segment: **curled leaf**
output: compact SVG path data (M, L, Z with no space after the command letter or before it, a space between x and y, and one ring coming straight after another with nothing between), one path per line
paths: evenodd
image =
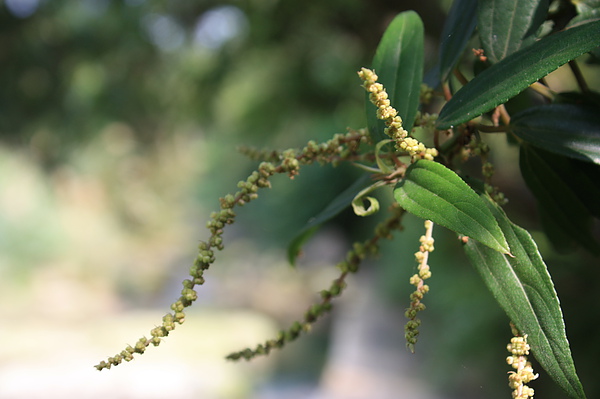
M354 211L356 215L361 216L368 216L373 214L379 211L380 206L378 200L373 197L356 197L352 202L352 206ZM364 200L368 200L370 205L365 210L364 204Z
M379 204L378 200L372 197L365 196L380 187L386 185L386 182L382 181L378 181L360 192L356 195L352 202L352 206L354 211L356 215L361 216L368 216L373 214L379 211ZM364 200L369 200L369 206L365 209Z

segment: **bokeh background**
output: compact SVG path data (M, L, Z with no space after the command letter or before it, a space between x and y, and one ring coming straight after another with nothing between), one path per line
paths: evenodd
M298 230L358 175L354 167L306 167L292 183L285 177L275 177L273 187L239 212L239 221L226 232L225 250L218 257L186 321L162 345L115 369L99 372L92 366L150 331L177 297L199 241L208 237L204 225L210 212L218 207L218 198L230 192L257 166L235 150L241 145L275 148L301 147L308 139L326 140L333 134L365 126L364 95L355 73L362 66L368 66L384 28L398 12L414 8L425 21L427 67L433 66L449 1L311 0L184 1L180 0L3 0L0 11L0 398L244 398L385 399L508 398L505 343L511 338L508 322L460 251L454 235L440 227L435 231L436 249L431 258L433 272L416 355L405 350L403 327L418 240L423 231L421 221L407 216L405 229L355 276L331 316L317 324L313 333L269 357L248 363L230 363L223 358L229 353L263 341L299 317L336 275L335 265L355 239L366 239L378 216L362 219L345 212L324 227L307 246L297 268L287 265L285 248ZM583 253L556 254L539 231L534 204L518 174L516 151L500 136L487 137L500 164L495 181L510 197L509 216L533 232L555 280L579 372L590 397L600 396L595 363L600 355L599 261ZM563 398L540 368L541 378L531 384L542 398ZM568 73L560 70L548 79L558 91L575 87ZM584 66L585 72L597 78L597 69Z

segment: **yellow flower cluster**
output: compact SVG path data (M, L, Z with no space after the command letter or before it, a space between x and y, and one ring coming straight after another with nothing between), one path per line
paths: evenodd
M431 160L439 154L436 148L427 148L424 144L413 138L408 137L408 133L402 126L402 119L398 114L397 110L392 107L386 91L384 87L381 83L377 83L378 77L373 70L362 67L358 74L363 82L363 86L369 94L369 99L377 108L377 118L383 120L387 126L384 132L396 142L396 148L400 151L406 152L415 160L421 158Z
M515 399L528 399L533 398L534 390L525 384L538 378L539 374L534 374L531 363L527 359L526 355L528 355L530 348L527 342L527 334L523 336L516 336L512 338L510 343L507 346L507 350L512 354L506 360L508 364L512 366L516 371L509 372L509 385L512 390L513 388L512 397Z

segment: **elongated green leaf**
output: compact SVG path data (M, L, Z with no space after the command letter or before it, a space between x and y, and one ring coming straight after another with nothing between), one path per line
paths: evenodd
M487 200L488 207L494 215L510 246L513 257L492 250L480 243L470 240L464 246L465 251L472 264L479 272L488 288L510 319L522 333L526 334L534 356L555 382L572 398L582 399L586 397L576 372L566 334L562 313L553 283L534 241L527 231L510 222L502 210Z
M505 58L516 51L533 43L536 38L536 32L545 19L548 11L548 0L479 0L477 8L479 35L486 56L490 62L495 63Z
M600 1L594 0L590 1L579 1L574 4L580 13L568 23L567 27L571 27L590 22L600 20ZM600 46L599 46L589 52L593 57L588 61L589 63L598 64L600 63Z
M331 219L350 206L353 200L357 194L367 187L372 184L369 175L365 174L356 180L352 185L342 192L332 201L318 214L309 220L305 226L290 243L287 250L288 260L293 267L303 244L318 231L320 225Z
M396 109L403 120L404 129L411 131L419 104L420 93L423 74L424 48L424 30L422 22L418 14L413 11L408 11L398 14L387 28L379 44L374 58L372 67L379 77L379 82L383 84L387 91L392 106ZM370 132L377 141L388 138L383 131L385 127L384 123L376 118L376 107L367 100L367 119Z
M511 130L522 139L538 147L554 153L590 162L600 164L600 114L597 109L568 104L552 104L550 105L533 107L515 115L511 119Z
M408 168L405 177L396 187L394 191L394 197L403 209L424 219L428 219L453 231L468 236L497 251L504 253L510 253L509 247L495 219L485 205L484 201L455 173L439 163L420 159Z
M446 129L472 119L507 101L536 81L570 60L595 48L600 42L600 21L593 21L546 37L526 48L519 50L481 73L457 92L454 96L441 110L437 123L438 129Z
M548 235L557 249L564 248L565 236L568 237L568 241L575 241L593 253L598 253L599 246L591 234L591 224L592 220L590 212L583 201L576 194L585 195L588 191L573 191L567 178L575 180L581 178L580 176L567 177L562 175L561 167L566 168L560 157L534 149L525 145L521 147L520 160L521 173L527 185L537 199L544 226L548 231ZM588 197L585 201L599 201Z
M442 81L445 81L462 55L468 41L472 35L477 23L476 16L477 4L477 0L455 0L452 5L442 32L440 50L440 77Z

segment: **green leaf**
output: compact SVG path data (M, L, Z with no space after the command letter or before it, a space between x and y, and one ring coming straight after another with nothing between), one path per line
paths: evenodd
M295 237L290 243L287 250L288 260L293 267L295 265L295 261L299 254L304 243L318 231L320 225L331 219L350 206L356 195L364 189L372 184L369 175L364 174L353 183L352 185L342 192L332 201L318 214L314 217L310 219L303 229L299 231Z
M392 106L396 109L403 120L404 129L410 131L414 122L419 104L420 93L423 74L424 50L424 31L423 24L418 14L413 11L409 11L398 14L387 28L378 46L372 66L379 78L378 82L383 84L386 89ZM385 125L383 121L376 119L376 107L367 99L367 118L369 130L377 141L388 138L384 132Z
M462 235L468 236L497 251L504 253L510 253L509 247L496 221L482 199L455 173L439 163L426 160L418 160L407 169L405 177L396 187L394 191L394 197L401 207L411 213L445 227Z
M592 219L586 203L577 195L586 196L590 193L595 193L588 188L582 188L575 191L570 187L570 179L574 183L578 179L585 184L584 176L563 176L568 164L564 163L562 158L530 147L526 145L521 147L520 158L520 169L525 181L537 200L544 227L555 247L559 249L563 248L565 236L569 238L568 242L577 242L593 253L600 253L598 244L591 234ZM588 198L584 200L597 203L597 199Z
M505 102L525 89L531 84L543 77L565 63L595 48L600 41L600 21L594 21L549 36L511 55L482 72L457 92L449 102L442 108L437 123L437 129L447 129L459 124L470 120L484 113Z
M477 23L476 16L477 0L457 0L453 2L447 18L442 32L440 50L440 77L442 81L446 81L449 75L460 58L474 30Z
M554 153L589 162L600 164L600 114L597 109L569 104L553 104L529 108L511 117L510 129L513 133L524 140L538 147Z
M526 47L535 41L537 30L544 21L547 14L549 5L548 0L479 0L477 9L479 37L487 58L492 63L496 63L522 48Z
M509 318L521 332L528 335L528 341L537 360L551 377L571 398L584 399L585 394L577 375L567 339L563 317L553 283L534 241L527 231L510 222L502 210L490 201L486 200L487 205L496 219L510 246L513 257L492 250L478 242L470 240L465 244L464 249L473 266L478 270L485 283Z
M567 24L567 28L575 26L586 23L591 21L595 21L600 20L600 1L595 0L591 1L579 1L574 4L580 13L575 17ZM589 52L593 57L587 61L588 63L599 64L600 62L600 46L599 46Z

